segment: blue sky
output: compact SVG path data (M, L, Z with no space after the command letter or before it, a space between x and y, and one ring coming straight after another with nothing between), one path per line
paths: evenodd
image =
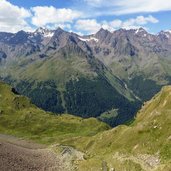
M54 29L60 27L68 31L72 31L81 34L91 34L96 32L102 27L111 31L121 28L128 29L136 29L142 27L146 29L152 33L156 33L162 30L171 30L171 0L104 0L0 0L0 31L15 32L20 30L33 31L39 27L45 27L50 29Z

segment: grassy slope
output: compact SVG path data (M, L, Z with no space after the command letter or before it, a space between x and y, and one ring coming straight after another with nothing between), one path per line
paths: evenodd
M17 95L12 92L10 87L0 82L0 132L14 135L36 140L36 141L44 143L60 142L64 139L77 137L78 136L91 136L101 131L108 129L110 127L105 124L93 118L88 119L84 119L70 115L66 114L60 116L54 116L50 113L44 111L31 104L29 100L25 97Z
M170 128L171 120L171 86L164 87L161 92L156 95L153 99L145 103L141 110L139 112L135 121L129 126L119 126L110 130L105 130L110 127L94 119L83 119L68 115L56 116L56 117L39 109L30 103L27 98L13 94L10 87L1 83L0 86L0 132L14 135L36 140L38 142L50 144L55 143L59 143L72 146L84 152L86 160L80 161L78 167L80 171L89 170L95 171L101 169L101 168L109 170L115 169L118 171L124 171L122 170L131 171L170 171L171 167L171 126Z
M133 117L139 106L140 101L137 101L132 93L127 87L123 81L116 77L106 68L99 62L95 58L90 59L75 53L67 56L64 55L59 52L51 56L42 59L38 58L37 60L35 56L25 57L17 57L18 60L12 61L13 60L8 61L7 66L0 66L0 76L8 78L4 81L6 81L16 88L18 92L30 98L34 104L47 111L58 113L70 113L78 116L89 117L99 116L100 114L113 108L119 109L118 112L118 118L113 118L112 126L119 123L123 123ZM96 104L97 108L95 106L93 111L91 105L86 105L88 100L92 104ZM69 86L72 81L74 86L70 88ZM53 81L53 87L50 85L46 85ZM72 94L74 89L75 91L71 98L68 94ZM43 101L38 98L37 99L38 95L42 97ZM129 115L127 115L127 108L129 108ZM82 102L83 104L79 103Z
M170 86L164 87L160 93L156 95L153 99L146 103L143 107L139 112L135 121L129 126L119 126L113 129L104 132L87 139L88 138L82 138L75 141L69 143L83 151L87 152L88 159L80 164L80 170L98 170L102 167L110 169L114 168L118 171L126 170L137 171L141 170L148 171L170 171L171 169L171 109L171 88Z
M93 60L89 63L84 55L82 57L77 54L72 54L66 57L62 54L61 53L57 53L52 56L44 59L38 59L34 61L30 60L30 58L21 57L17 59L19 60L17 61L12 61L11 63L7 64L7 67L0 67L1 75L7 74L9 76L13 79L17 81L23 80L31 82L35 81L37 82L41 82L45 81L52 80L57 83L58 89L61 90L65 90L65 86L67 82L68 82L72 79L76 80L83 77L90 80L94 79L92 78L96 79L98 75L105 78L113 88L117 90L120 94L128 99L128 100L133 101L135 100L130 90L126 88L125 87L124 83L116 77L112 75L112 73L106 69L99 69L101 64L100 64L94 59L90 59ZM96 70L93 68L95 68L99 71L94 71Z
M127 82L129 89L131 89L136 96L140 98L143 102L148 100L152 98L156 93L158 93L162 86L171 84L170 83L171 71L171 58L169 57L161 58L156 55L147 56L147 60L143 60L144 56L144 54L143 54L138 57L134 57L134 58L128 56L123 59L121 63L117 64L119 63L117 61L113 61L108 67L111 69L113 74L119 76L119 77ZM148 61L148 63L146 62L144 61Z
M1 67L0 69L1 73L5 73L5 72L14 79L19 81L21 80L36 81L40 82L42 81L53 80L59 84L60 83L59 87L64 87L65 83L73 77L71 76L77 77L82 76L91 77L89 78L96 76L95 72L91 71L90 67L86 60L86 58L82 58L76 55L65 58L59 53L60 54L56 54L52 57L45 58L43 59L34 59L35 58L34 56L28 58L24 57L16 58L19 60L12 61L12 60L8 62L6 68ZM34 60L30 59L33 58Z

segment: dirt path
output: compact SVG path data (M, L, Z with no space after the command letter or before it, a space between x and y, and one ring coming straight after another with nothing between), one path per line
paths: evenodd
M66 169L63 164L63 163L59 157L51 150L46 147L46 146L35 144L31 142L22 140L11 136L4 135L0 135L0 171L66 171Z

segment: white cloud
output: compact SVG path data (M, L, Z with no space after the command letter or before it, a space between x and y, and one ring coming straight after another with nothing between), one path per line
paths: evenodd
M0 3L0 31L16 32L20 30L25 30L29 31L32 30L30 26L29 26L25 20L26 18L31 17L31 15L30 11L24 8L16 6L5 0L1 0Z
M160 0L107 0L109 1L103 0L84 0L88 5L96 8L100 8L100 13L96 11L98 15L111 14L128 14L132 13L149 12L155 12L171 10L171 1L169 0L164 0L166 1ZM102 8L104 9L105 7L105 10L102 10Z
M143 25L149 23L147 22L154 23L158 23L159 22L158 19L155 18L151 15L147 16L149 17L139 16L135 19L135 23L138 24L139 24Z
M96 33L100 28L103 28L108 30L113 31L120 28L129 29L136 29L142 27L146 28L145 27L145 25L149 23L155 23L160 22L157 19L150 15L146 17L142 16L138 16L135 18L131 18L127 20L123 21L118 19L116 19L112 21L105 21L97 22L96 20L92 19L83 20L79 20L76 22L75 27L77 31L86 32L88 34Z
M30 9L26 9L22 7L19 7L10 3L9 1L5 0L0 0L0 31L15 32L20 31L18 30L32 31L32 27L45 27L51 29L55 29L58 27L68 30L75 30L73 31L89 34L95 33L101 28L107 29L113 31L119 28L124 28L128 29L133 28L145 27L146 24L151 23L156 23L159 21L151 15L145 17L143 16L139 16L123 21L119 19L116 19L112 21L98 21L95 19L86 19L87 15L84 15L84 9L83 12L66 8L61 8L59 9L52 6L37 6ZM129 10L129 12L133 9L144 8L144 5L148 10L154 0L148 1L149 6L145 6L148 0L139 0L139 4L134 0L107 0L109 1L103 0L81 0L94 7L93 9L97 8L103 10L99 12L99 15L102 15L103 11L107 14L112 8L115 13L119 13L119 8L122 13L127 12L124 10ZM155 0L156 4L156 7L159 7L161 1ZM171 3L171 2L166 5L168 9ZM93 12L96 13L96 10ZM93 16L96 17L96 15Z
M85 0L83 1L92 6L93 6L97 7L102 5L104 2L104 0Z
M160 0L138 0L140 1L134 0L117 0L117 5L119 8L116 12L119 14L138 13L136 12L153 12L164 11L171 10L171 1L169 0L164 0L166 1Z
M123 26L122 25L122 21L118 19L114 20L110 22L111 27L116 28Z
M132 28L136 28L142 26L143 26L149 23L158 23L159 21L155 18L152 16L150 15L146 17L142 16L137 16L136 18L132 18L125 21L121 23L120 27L128 29Z
M97 32L101 27L101 24L99 23L94 19L88 19L86 20L78 20L75 25L75 27L77 30L83 32L81 31L86 32L90 34Z
M32 8L32 13L33 11L34 15L32 19L32 24L39 27L41 26L45 26L49 24L62 24L67 22L71 23L74 20L80 17L81 17L82 14L80 12L69 9L64 8L60 9L58 9L52 6L37 6Z
M58 28L59 26L60 28L66 30L64 29L70 30L72 27L72 25L68 23L65 24L65 23L61 24L58 24L48 25L44 27L51 30L54 30Z
M119 20L114 20L110 22L109 23L110 27L117 29L119 28L130 29L136 29L140 27L144 27L146 24L151 23L157 23L159 22L158 19L155 18L151 15L150 15L146 17L142 16L138 16L135 18L131 18L127 20L123 21Z

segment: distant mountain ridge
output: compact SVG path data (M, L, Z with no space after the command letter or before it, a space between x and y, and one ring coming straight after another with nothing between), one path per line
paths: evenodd
M141 103L151 98L154 94L158 92L162 86L171 83L171 34L169 31L163 32L163 31L156 35L151 34L142 28L135 30L126 30L122 29L111 32L107 30L101 29L95 34L87 36L81 36L74 33L67 32L59 28L55 30L51 30L40 28L31 33L22 31L15 33L0 33L0 78L5 81L13 85L20 93L28 96L38 106L46 110L60 113L67 112L84 117L97 117L108 122L112 125L117 125L125 122L131 120ZM114 111L117 111L115 115L107 116Z

